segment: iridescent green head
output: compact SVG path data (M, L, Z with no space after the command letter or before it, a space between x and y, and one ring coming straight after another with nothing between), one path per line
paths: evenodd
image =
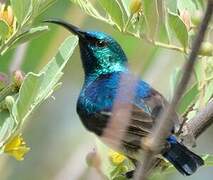
M81 56L82 61L84 70L86 75L97 75L110 73L120 71L126 71L127 69L127 59L125 54L121 47L113 38L106 34L102 32L88 31L83 31L76 27L63 21L59 20L48 20L50 21L45 21L48 22L55 23L61 25L79 37L79 41Z

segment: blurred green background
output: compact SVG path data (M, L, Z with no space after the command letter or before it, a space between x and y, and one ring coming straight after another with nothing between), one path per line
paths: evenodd
M54 95L55 99L50 98L36 110L26 124L25 130L23 135L27 143L31 148L24 161L19 162L12 158L7 156L0 156L0 180L66 180L79 179L87 167L85 160L85 156L92 150L95 145L95 136L85 130L78 117L76 111L76 102L83 80L83 71L82 71L78 48L76 48L70 62L65 69L65 73L62 79L63 85ZM119 41L127 54L131 68L135 71L140 70L142 77L163 94L168 99L170 98L169 85L169 77L176 67L181 65L184 61L184 57L180 54L172 51L155 48L144 42L115 31L113 28L101 22L87 16L77 7L71 4L69 0L60 0L40 16L35 23L39 23L43 19L54 17L62 18L84 29L89 29L107 32ZM22 64L21 69L26 72L31 71L37 71L46 64L55 53L60 44L70 33L61 28L50 26L50 31L44 34L39 38L25 44L24 60ZM213 127L211 127L198 139L195 151L200 154L209 153L213 154L213 145L212 141L213 135ZM212 180L213 172L213 167L204 167L199 169L197 173L190 177L183 177L178 172L161 178L168 179L180 180L184 179L193 180L199 179ZM11 61L15 56L16 50L12 50L0 58L0 71L8 73Z

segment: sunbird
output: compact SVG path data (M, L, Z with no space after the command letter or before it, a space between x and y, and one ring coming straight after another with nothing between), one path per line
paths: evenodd
M128 79L135 79L128 67L128 62L127 57L118 42L110 36L103 32L89 31L84 31L69 23L58 19L45 20L45 22L57 24L64 27L79 38L79 43L81 59L83 66L85 78L84 79L84 83L79 96L77 104L77 112L82 122L86 129L92 132L101 138L104 134L104 130L108 127L113 112L113 107L115 100L121 103L128 103L132 105L130 119L119 147L119 151L123 152L128 157L137 161L138 154L141 149L141 140L151 132L151 129L158 119L164 110L169 104L165 98L157 91L144 81L139 79L135 81L133 89L134 93L132 98L127 98L124 96L132 93L127 91L132 88L126 88L124 83L121 82L121 77L128 77ZM175 138L174 129L178 122L178 116L176 113L173 119L174 127L166 141L163 145L163 149L161 155L174 165L174 166L182 175L192 175L204 162L202 158L191 151ZM116 135L118 131L111 132ZM119 90L123 93L118 94ZM121 123L122 121L117 122Z

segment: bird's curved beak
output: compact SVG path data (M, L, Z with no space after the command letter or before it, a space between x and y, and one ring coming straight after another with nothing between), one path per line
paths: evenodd
M65 28L71 32L79 37L79 39L85 39L85 32L81 30L77 27L69 23L59 19L51 19L43 21L44 22L50 23L57 24L64 27Z

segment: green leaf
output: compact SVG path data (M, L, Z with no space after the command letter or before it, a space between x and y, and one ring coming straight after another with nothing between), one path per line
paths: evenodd
M202 67L202 60L198 61L197 61L194 67L195 76L198 83L199 81L199 84L202 80L202 70L203 72Z
M37 26L39 27L32 28L19 35L14 41L12 45L13 46L15 46L23 43L38 37L39 36L43 34L43 33L48 31L48 26Z
M111 18L111 19L117 26L120 30L123 28L123 14L122 9L120 5L117 0L98 0L98 1L102 7Z
M127 16L129 17L130 16L129 7L131 0L121 0L121 3L124 9Z
M196 83L190 87L182 97L180 100L178 111L180 114L184 113L187 109L192 103L196 102L199 91L198 90L198 84Z
M58 0L10 0L13 11L16 17L19 24L23 24L36 17L40 14L51 5L57 1Z
M185 50L188 45L188 32L186 27L184 23L181 19L180 16L169 11L168 14L168 18L169 24L171 28L175 34L177 38L184 48L185 48Z
M159 22L159 16L158 12L157 1L155 0L144 0L142 1L143 7L142 5L143 9L145 18L148 30L149 36L151 39L155 39L155 36L158 28Z
M165 2L166 6L169 10L170 11L174 13L177 13L177 1L179 0L166 0Z
M171 41L170 33L169 33L167 24L165 23L167 22L162 22L159 27L158 36L159 41L164 42L169 44Z
M181 75L181 70L179 67L175 69L170 78L170 95L171 93L170 97L173 97L175 90L177 86L180 81Z
M203 0L193 0L197 6L197 7L201 7L201 8L205 7L205 4Z
M1 110L0 113L0 124L1 122L0 127L0 148L1 148L5 141L9 138L12 133L12 132L14 125L14 119L10 117L10 115L9 111L5 110Z
M213 96L213 78L207 85L205 92L204 101L206 104Z
M208 166L213 166L213 155L207 154L208 155L202 156L202 157L205 162L205 165Z
M204 103L207 103L213 95L213 73L212 69L213 65L212 60L210 57L208 62L207 60L206 62L206 59L202 59L196 63L195 68L195 75L196 79L199 84L206 83L205 86L205 92L204 99ZM205 72L208 70L204 71L205 67L208 67L209 69L209 73ZM205 81L204 78L209 79L211 80Z
M107 19L103 18L95 8L90 1L86 0L69 0L72 2L76 4L80 7L82 11L91 16L94 18L107 22Z
M16 18L17 18L17 20L19 24L23 24L32 12L32 1L30 0L10 0L11 5Z
M44 11L50 6L56 2L58 0L32 0L33 8L33 17L35 17L42 13Z
M168 23L167 19L168 19L166 12L165 2L163 1L157 1L157 6L159 17L159 26L158 30L159 29L157 33L159 34L157 35L159 40L163 42L170 43L171 39L170 41L170 35L168 27Z
M179 0L178 2L177 0L177 5L178 9L180 12L186 10L190 12L190 14L192 14L197 10L196 5L192 0Z
M27 74L23 84L20 89L19 95L17 99L13 108L13 115L16 120L20 124L22 124L35 108L53 93L54 90L57 85L59 80L63 74L62 71L72 54L75 47L76 47L78 40L76 36L72 36L65 40L65 41L60 47L58 52L54 58L41 70L39 74L36 74L31 72Z
M9 31L9 26L6 21L2 20L0 20L0 36L3 40L6 39L7 35L8 37Z

